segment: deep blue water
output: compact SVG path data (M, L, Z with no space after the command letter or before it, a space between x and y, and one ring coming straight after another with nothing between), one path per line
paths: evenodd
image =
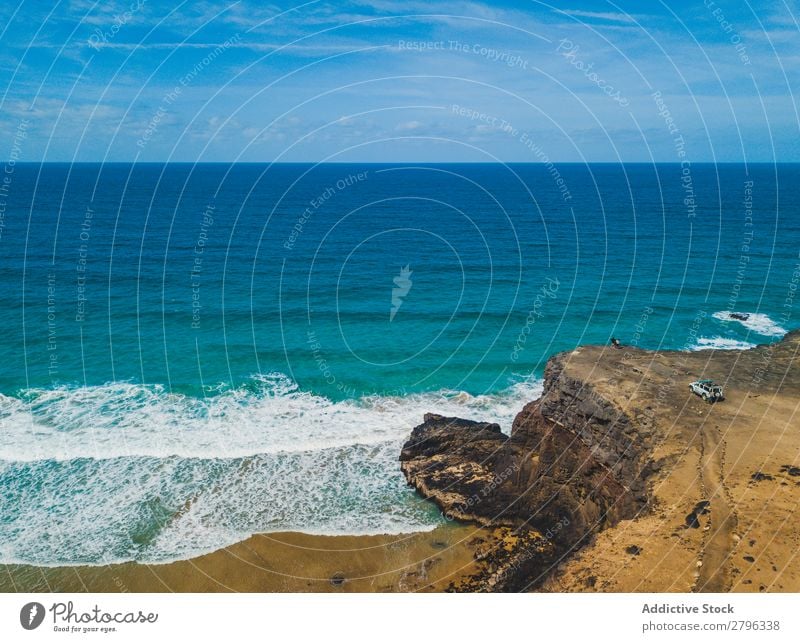
M0 194L0 324L0 490L0 560L56 562L176 558L215 548L257 531L293 529L328 532L396 531L433 526L439 518L405 489L395 463L399 443L426 410L442 410L508 423L524 401L534 395L547 356L583 343L606 343L611 336L650 349L739 348L775 340L797 326L797 311L787 306L800 249L800 165L557 165L327 165L50 164L14 166ZM61 534L42 540L43 525L55 515ZM724 318L733 310L752 314L745 324Z

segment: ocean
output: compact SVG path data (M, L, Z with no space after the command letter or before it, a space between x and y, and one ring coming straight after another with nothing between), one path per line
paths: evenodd
M612 336L629 345L655 349L742 349L775 341L799 325L796 293L800 246L800 165L492 164L384 165L316 164L109 164L9 164L0 187L0 483L0 561L55 565L186 559L231 544L257 532L394 533L434 528L444 518L405 485L397 460L403 441L426 412L499 422L505 431L524 403L538 397L546 358L584 343L607 343Z

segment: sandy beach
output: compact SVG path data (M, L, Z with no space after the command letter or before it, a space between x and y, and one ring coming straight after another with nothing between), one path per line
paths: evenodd
M429 532L392 536L325 536L296 533L280 533L257 535L235 545L195 559L160 565L130 563L106 566L84 566L49 568L20 565L5 566L0 573L0 591L43 592L231 592L380 592L444 590L453 579L470 572L473 567L474 542L479 535L474 527L450 524Z

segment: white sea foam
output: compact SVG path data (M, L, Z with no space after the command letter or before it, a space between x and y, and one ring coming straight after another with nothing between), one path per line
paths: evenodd
M433 508L415 497L406 486L398 466L399 441L375 445L228 459L125 457L98 460L44 461L0 465L0 481L9 501L0 524L0 541L5 542L3 562L50 564L106 563L133 560L154 563L190 558L240 541L254 533L293 530L321 533L395 533L431 529L438 521Z
M399 533L432 528L442 518L408 488L396 462L404 439L426 411L497 422L507 431L521 406L541 394L540 381L521 382L502 394L473 396L455 391L335 402L297 389L287 378L278 375L261 379L258 384L203 400L172 394L160 388L123 383L95 387L30 390L17 397L0 397L2 519L0 523L0 561L45 564L107 563L134 560L153 563L189 558L242 540L254 533L294 530L316 533Z
M702 337L697 339L697 345L692 349L696 351L706 349L727 350L746 350L754 348L757 344L739 340L716 336L718 337Z
M712 317L724 322L735 322L740 324L752 332L765 336L784 336L788 331L776 323L766 314L762 313L743 313L748 315L748 319L736 319L731 317L732 311L721 311L713 313Z
M312 451L357 444L378 444L404 437L426 412L458 416L470 416L499 423L507 430L522 403L541 394L540 381L521 382L502 394L476 396L448 391L393 397L376 396L336 402L301 390L283 374L260 377L255 392L251 386L202 399L171 393L158 386L119 383L79 388L31 389L14 398L0 395L0 460L31 461L44 459L107 458L125 456L231 458L256 454Z

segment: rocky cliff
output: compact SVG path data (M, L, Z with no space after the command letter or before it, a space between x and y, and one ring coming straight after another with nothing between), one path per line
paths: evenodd
M553 357L546 368L543 397L526 405L514 420L510 436L503 435L500 426L428 414L412 433L401 454L401 468L409 483L427 498L435 502L449 518L480 523L485 526L509 528L538 548L537 552L525 551L531 566L546 564L589 539L594 532L637 514L647 505L646 481L650 468L651 432L590 385L563 372L566 355ZM521 588L527 578L515 577L518 573L504 573L501 589ZM500 566L514 562L511 558L497 561Z
M446 517L483 526L480 541L475 542L479 571L452 584L451 590L567 590L678 591L781 590L800 585L800 570L791 552L800 540L800 525L792 517L798 504L800 435L796 428L796 410L800 405L800 332L791 332L783 340L744 351L706 350L679 352L587 346L553 357L546 366L543 395L517 414L508 436L496 425L430 415L415 429L401 452L401 468L410 485L439 506ZM688 382L711 377L725 386L727 400L710 406L689 391Z

